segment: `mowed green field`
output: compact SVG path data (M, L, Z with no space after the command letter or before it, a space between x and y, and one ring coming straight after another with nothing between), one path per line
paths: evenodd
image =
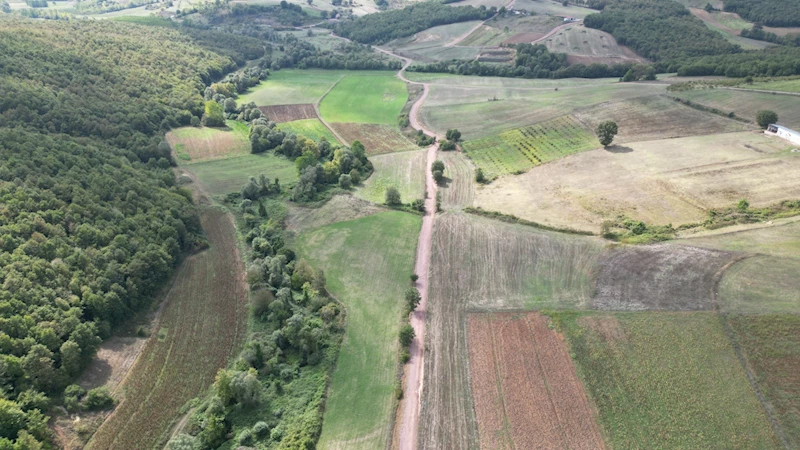
M726 270L719 286L719 293L721 308L725 311L743 313L787 313L800 314L800 259L793 258L766 256L756 256L738 262Z
M302 232L296 239L296 250L315 267L324 270L329 289L346 308L346 332L328 394L322 432L317 449L371 449L385 448L390 440L393 423L394 390L397 371L398 334L401 323L404 290L409 286L409 275L413 270L417 239L421 223L420 217L407 213L390 211L350 221L341 222Z
M467 154L477 166L483 169L488 178L508 174L520 173L538 165L558 159L574 153L599 147L599 143L594 135L572 116L565 116L527 127L503 132L496 136L464 142L463 146Z
M777 95L773 94L740 90L723 89L710 89L696 90L674 93L677 97L695 102L708 107L713 107L726 112L733 112L739 117L754 121L759 110L774 110L778 115L780 124L797 129L800 125L800 97L792 95Z
M356 196L372 202L381 204L385 202L385 193L389 186L394 186L400 191L402 202L407 203L424 197L425 186L426 150L411 151L379 155L370 157L375 169L373 173L356 192Z
M269 78L246 92L237 99L238 104L254 102L259 106L264 106L290 104L302 104L315 103L339 80L345 76L346 72L342 71L316 70L299 70L286 69L272 72Z
M317 142L319 142L323 137L333 144L337 143L338 141L335 137L321 121L317 119L303 119L279 124L278 126L282 131L304 136Z
M781 80L765 82L757 82L750 84L740 86L747 89L752 89L776 91L787 92L800 93L800 79L795 79L793 80Z
M405 83L395 77L394 71L368 74L349 75L340 81L322 101L320 105L320 114L328 122L372 123L379 124L396 125L400 112L407 100L408 95Z
M198 177L210 195L223 195L233 192L239 192L242 186L246 184L251 176L256 177L263 173L273 181L277 177L282 185L293 184L297 179L297 171L294 163L285 158L269 154L249 155L194 164L186 168Z
M728 321L741 350L755 376L757 384L770 403L789 448L800 448L800 403L800 327L800 315L735 315L728 317Z
M752 388L717 315L713 313L650 313L589 314L568 314L555 316L568 340L579 374L598 409L600 421L607 437L608 447L618 449L646 448L651 449L700 448L707 449L778 449L778 444L765 413Z

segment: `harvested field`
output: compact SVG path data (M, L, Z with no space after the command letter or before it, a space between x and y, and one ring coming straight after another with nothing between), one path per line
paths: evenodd
M385 200L385 192L391 186L396 187L400 193L402 202L409 203L416 199L424 198L425 188L426 150L415 150L413 151L380 155L370 158L375 168L374 172L356 192L357 196L374 203L383 204Z
M603 250L599 241L539 231L531 228L458 213L445 213L438 217L434 226L433 236L425 364L418 446L427 449L452 448L466 449L477 448L479 440L470 390L466 321L466 309L488 310L531 308L572 308L588 306L591 293L591 280L594 268Z
M748 366L754 374L756 382L769 403L785 440L785 447L790 448L800 448L800 407L800 315L733 315L726 317Z
M273 181L277 177L282 185L292 185L297 179L297 171L293 162L288 159L270 154L250 154L239 157L194 164L189 167L190 171L198 177L207 191L212 195L223 195L233 192L238 192L248 181L251 176L257 177L263 173Z
M775 111L779 117L779 123L794 129L800 128L800 108L798 108L798 97L791 95L779 95L757 92L749 92L745 90L724 89L718 88L686 91L672 93L677 97L694 102L707 107L712 107L728 112L733 112L738 116L754 122L758 111L766 109Z
M130 373L121 386L121 401L88 443L87 449L131 449L160 448L166 443L172 425L179 417L181 408L191 399L206 392L219 368L226 366L239 349L247 330L247 288L243 278L243 266L236 243L236 234L232 218L218 209L202 209L200 218L211 247L202 253L188 257L180 266L166 295L157 325L142 351L143 358L138 358Z
M388 43L383 47L395 53L422 62L433 62L460 59L472 60L478 55L479 48L471 47L452 46L448 45L481 22L478 21L468 21L432 27L409 37L397 39Z
M353 141L358 140L364 145L368 155L378 155L388 153L415 150L419 148L399 131L396 125L387 125L356 123L334 123L330 125L341 137L347 141L345 145L351 145Z
M460 46L497 46L510 37L510 33L503 32L503 31L493 27L483 25L457 44Z
M348 72L329 70L304 70L285 69L271 73L268 79L251 88L244 94L239 97L237 104L243 104L253 102L260 106L295 104L313 104L319 101L322 97L334 84L345 76Z
M498 211L553 226L598 231L603 220L623 215L652 224L665 225L671 223L676 226L705 220L708 208L728 207L744 197L758 207L800 197L800 159L796 153L788 153L785 142L754 133L744 132L632 143L580 153L533 169L523 175L502 177L489 185L477 187L475 204L489 210Z
M739 255L727 252L693 247L658 244L645 246L622 246L608 252L600 261L600 267L596 282L596 290L591 302L592 309L637 311L648 310L712 310L715 305L714 298L716 285L726 265L734 261Z
M497 17L486 24L497 30L505 30L507 26L510 36L501 43L503 44L530 43L544 36L554 28L563 24L563 20L558 17L539 15L523 16L509 15L505 17Z
M722 311L737 313L783 313L800 314L800 259L792 258L765 256L756 256L738 262L725 271L719 286L719 295Z
M336 195L320 207L306 207L294 205L290 205L289 212L286 222L287 230L298 232L309 229L316 228L335 223L353 220L386 211L386 209L351 195Z
M548 319L538 313L474 314L468 317L469 362L472 388L481 448L488 449L601 449L605 448L602 437L597 425L595 415L573 365L567 347L556 332L548 328Z
M338 141L334 135L330 131L319 119L309 119L305 120L300 120L278 124L282 131L304 136L317 142L319 142L323 137L331 143L335 145Z
M317 119L318 117L315 108L313 104L296 104L292 105L281 105L263 106L259 107L263 114L272 121L282 124L285 122L308 119Z
M681 104L665 96L655 95L620 101L605 102L576 112L575 116L589 128L593 130L604 120L613 120L619 125L619 132L614 141L619 144L623 143L701 135L707 135L711 133L723 133L756 129L753 125L744 124L740 122L709 113L703 112Z
M796 93L800 93L800 78L797 79L757 82L750 84L743 85L740 87L747 89L753 89L785 92Z
M523 9L534 12L540 15L546 15L564 17L571 17L579 19L583 19L587 15L598 11L589 8L570 5L564 7L562 2L547 0L516 0L514 4L514 9Z
M463 152L438 152L439 158L445 165L445 173L444 171L445 182L439 187L437 192L441 195L442 208L446 210L457 209L472 206L474 199L475 174L473 165Z
M727 227L718 234L706 236L690 237L676 241L674 243L679 244L749 253L756 253L795 258L800 258L800 222L793 218L793 222L772 226L764 224L758 228L749 230L730 232L724 231L734 227Z
M714 312L701 313L679 313L553 314L554 319L565 334L579 374L590 397L598 407L600 422L607 438L606 445L611 448L626 449L644 448L651 449L701 448L708 449L778 449L778 443L765 413L738 360L720 319Z
M167 133L165 138L175 153L175 160L182 164L191 163L243 155L250 152L250 144L248 138L249 131L247 125L236 121L227 121L228 128L184 127L175 129Z
M600 145L595 136L586 129L583 124L572 116L564 116L549 121L535 124L528 127L501 132L498 136L464 142L463 146L467 154L474 163L483 170L488 179L503 175L523 172L531 168L563 157L575 153L599 147Z
M582 63L587 65L593 63L609 64L639 62L647 60L637 55L631 50L624 46L619 45L612 35L602 31L581 26L577 24L560 30L542 42L551 52L568 54L568 63Z

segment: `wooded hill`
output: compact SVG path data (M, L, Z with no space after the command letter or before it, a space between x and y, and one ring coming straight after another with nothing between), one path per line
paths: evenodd
M232 59L204 49L195 39L171 28L138 26L107 21L39 21L0 17L0 448L38 448L38 443L49 441L45 413L93 355L102 338L109 337L112 327L146 304L169 276L183 253L202 244L201 231L187 192L175 186L168 145L161 143L160 132L187 123L203 112L203 85L237 67Z
M725 0L724 5L724 10L737 13L744 18L749 21L772 27L796 27L800 26L800 0Z

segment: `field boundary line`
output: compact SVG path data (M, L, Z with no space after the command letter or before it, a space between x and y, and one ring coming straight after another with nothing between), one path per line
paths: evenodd
M771 404L766 398L758 385L754 375L750 368L738 342L732 329L729 324L727 314L719 312L718 316L724 331L730 342L735 354L741 365L749 382L753 389L766 414L772 428L782 445L787 450L792 450L782 428L778 422Z
M313 104L316 113L321 123L339 140L341 144L345 145L349 145L347 141L325 120L321 114L320 109L321 103L324 99L336 86L343 79L348 75L342 75L334 84L330 86L328 90L323 94L317 102Z
M720 88L729 90L749 92L763 93L767 94L780 95L796 96L800 96L800 92L775 91L758 89L751 89L731 87L720 87Z

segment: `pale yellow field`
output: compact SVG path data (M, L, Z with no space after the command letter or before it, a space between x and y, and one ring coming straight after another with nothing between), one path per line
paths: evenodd
M598 231L603 220L623 215L652 224L682 224L705 220L709 208L728 206L745 197L755 206L762 206L783 200L800 197L800 155L789 152L786 142L751 131L704 136L633 143L581 153L536 168L522 175L502 177L491 184L477 189L475 204L489 210L498 211L554 226Z

